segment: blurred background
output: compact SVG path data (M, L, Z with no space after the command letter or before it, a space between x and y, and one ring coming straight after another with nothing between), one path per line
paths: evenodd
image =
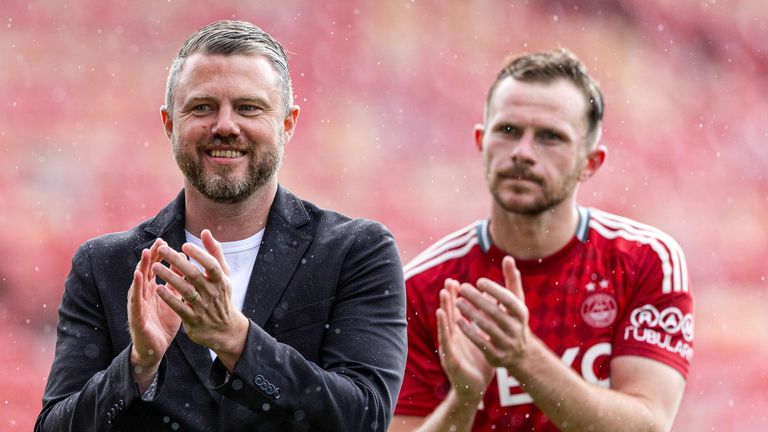
M581 202L657 226L676 238L685 250L696 301L696 353L675 431L768 431L768 147L768 4L763 0L679 0L448 1L400 0L374 1L194 1L0 0L0 430L32 430L53 355L57 309L73 252L82 241L106 232L124 230L157 213L183 185L161 125L159 113L168 66L186 36L213 20L228 18L251 20L277 38L288 51L297 102L302 108L298 130L289 146L281 177L283 185L320 205L383 221L395 234L404 262L441 236L488 214L489 202L471 128L480 120L486 91L507 54L565 46L579 55L602 85L607 101L604 141L610 149L607 164L580 192Z

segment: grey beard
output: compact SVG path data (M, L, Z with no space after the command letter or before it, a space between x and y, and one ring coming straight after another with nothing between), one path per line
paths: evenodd
M252 159L253 153L249 153L250 160L246 177L239 179L231 179L226 176L231 170L227 169L206 176L202 166L198 161L175 149L174 156L182 172L191 185L208 199L216 203L233 204L242 202L270 181L280 167L283 150L282 144L276 151L270 151L257 160Z

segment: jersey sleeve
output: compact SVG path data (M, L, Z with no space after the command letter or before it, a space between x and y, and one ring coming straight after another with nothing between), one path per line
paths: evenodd
M650 358L666 364L680 372L686 379L693 354L694 324L694 299L689 284L685 259L681 249L673 239L667 237L660 238L638 248L638 253L634 258L634 287L621 321L614 336L613 349L613 356L634 355Z
M439 305L439 287L435 286L438 281L427 281L416 276L406 280L408 333L408 353L405 374L395 411L396 415L428 416L446 396L449 388L449 382L441 366L438 352L437 331L435 313Z

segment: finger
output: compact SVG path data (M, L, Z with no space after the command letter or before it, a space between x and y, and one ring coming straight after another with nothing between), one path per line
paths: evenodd
M477 290L487 293L498 301L504 308L505 312L521 320L527 319L527 308L521 299L516 296L506 288L491 280L486 278L480 278L477 283ZM463 290L461 295L464 295Z
M507 315L502 313L498 308L494 308L491 313L487 313L476 307L467 297L462 297L457 300L457 308L466 319L485 333L488 339L494 340L497 345L504 345L504 339L513 334L512 327L504 319L510 319Z
M142 278L142 282L138 287L137 295L140 296L139 299L145 302L149 299L152 294L151 287L151 283L154 279L154 274L151 269L152 261L152 253L151 249L144 249L142 252L140 261L136 268L140 273Z
M495 365L497 363L494 359L501 357L499 351L479 328L479 327L465 320L460 320L458 323L459 328L464 334L483 354L490 363Z
M142 276L149 274L150 270L151 258L151 254L150 249L143 249L141 253L140 259L136 269L142 273Z
M449 360L447 357L451 347L450 342L450 324L447 319L446 312L439 308L436 312L438 336L439 346L438 346L441 362Z
M459 283L455 280L449 278L445 280L444 286L444 290L446 291L445 305L444 310L446 311L447 315L448 322L451 323L455 322L456 317L455 310L455 301L458 291Z
M187 281L181 276L159 263L155 263L152 267L155 272L169 285L172 286L175 291L180 294L182 298L190 298L195 296L194 292L198 292L194 286Z
M510 256L505 256L502 263L502 270L504 277L505 285L508 290L518 298L519 298L524 305L525 302L525 297L522 285L520 272L516 265L514 258Z
M182 247L182 251L186 253L190 257L196 260L203 268L205 272L205 275L210 282L218 282L222 280L224 275L223 270L216 258L208 252L191 243L185 243Z
M158 251L159 247L166 243L161 238L157 238L153 243L149 250L149 261L146 269L144 273L147 277L148 281L154 279L154 275L151 269L151 264L155 262L159 261L159 256Z
M518 332L517 327L510 319L514 319L521 323L526 319L526 315L521 315L514 309L511 313L509 308L505 308L502 303L497 303L496 299L492 297L494 292L492 289L488 291L479 291L489 284L494 284L507 295L513 299L515 298L504 288L499 286L494 282L482 277L478 282L477 289L469 284L462 284L461 289L461 298L483 313L495 322L497 326L501 328L502 334L494 336L503 336L503 334L515 334Z
M224 273L228 275L230 274L230 270L225 258L221 244L213 236L210 230L206 229L201 232L201 238L206 249L218 262L220 266Z
M158 256L158 251L159 247L165 244L165 241L160 238L157 238L153 243L149 249L151 256L150 258L154 261L159 259Z
M159 285L158 287L162 286L167 290L174 296L179 299L182 300L183 296L171 285L165 284L167 285Z
M159 285L157 289L157 294L172 310L176 312L183 321L187 322L193 317L194 313L190 307L179 298L174 295L169 289L169 288L163 285Z
M486 350L488 346L489 337L481 330L475 322L464 319L460 319L457 323L457 325L465 336L467 336L470 340L475 345L482 350Z
M184 274L174 265L170 265L170 269L176 274L183 278L184 276Z
M137 268L134 272L131 286L128 292L128 304L129 308L128 312L129 324L129 328L137 320L142 320L144 315L142 298L143 284L143 274Z
M160 257L174 267L190 282L196 285L196 281L200 282L204 280L202 272L191 262L187 258L184 254L176 251L166 245L164 245L159 248L159 253Z
M450 299L450 295L447 290L442 289L439 294L440 307L438 309L445 320L445 325L442 329L446 333L446 337L451 337L452 333L452 318L453 314L451 310L451 306L449 305ZM438 322L438 330L441 330L440 324Z

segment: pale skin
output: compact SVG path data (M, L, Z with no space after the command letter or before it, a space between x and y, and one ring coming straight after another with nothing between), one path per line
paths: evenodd
M250 321L231 304L232 288L220 241L233 241L249 237L264 228L277 188L277 178L274 174L266 183L239 203L223 203L211 201L185 179L185 227L188 232L199 233L204 249L186 242L179 253L159 239L142 253L129 294L129 325L133 344L130 358L134 378L142 393L150 385L168 348L181 324L192 341L213 350L226 368L232 372L244 348ZM161 108L163 125L170 140L197 159L207 176L218 174L232 179L246 176L250 156L260 157L267 147L289 142L294 132L299 112L299 106L284 107L276 73L265 58L258 56L212 56L197 53L187 59L180 73L174 97L174 112ZM240 155L235 157L213 157L211 150L239 150ZM165 286L154 284L155 274L167 282ZM189 261L188 257L197 260L203 271Z
M441 364L452 386L447 396L430 415L424 417L395 415L389 431L470 431L482 396L478 389L485 389L497 367L505 367L532 398L534 403L560 430L623 431L669 431L684 391L685 379L674 369L660 362L635 356L614 357L610 364L610 389L587 383L531 332L520 274L512 257L531 258L548 256L563 247L573 235L578 221L575 205L576 187L575 183L560 203L540 214L533 215L512 211L536 203L543 195L543 183L501 175L514 163L528 166L532 175L550 184L563 184L568 172L579 182L588 180L603 163L606 150L600 145L587 146L583 139L586 135L585 103L575 87L563 80L548 84L524 83L508 78L498 86L490 105L486 124L476 126L476 143L484 158L495 197L491 213L490 235L494 243L509 254L502 262L504 286L483 277L472 284L446 280L437 314Z

